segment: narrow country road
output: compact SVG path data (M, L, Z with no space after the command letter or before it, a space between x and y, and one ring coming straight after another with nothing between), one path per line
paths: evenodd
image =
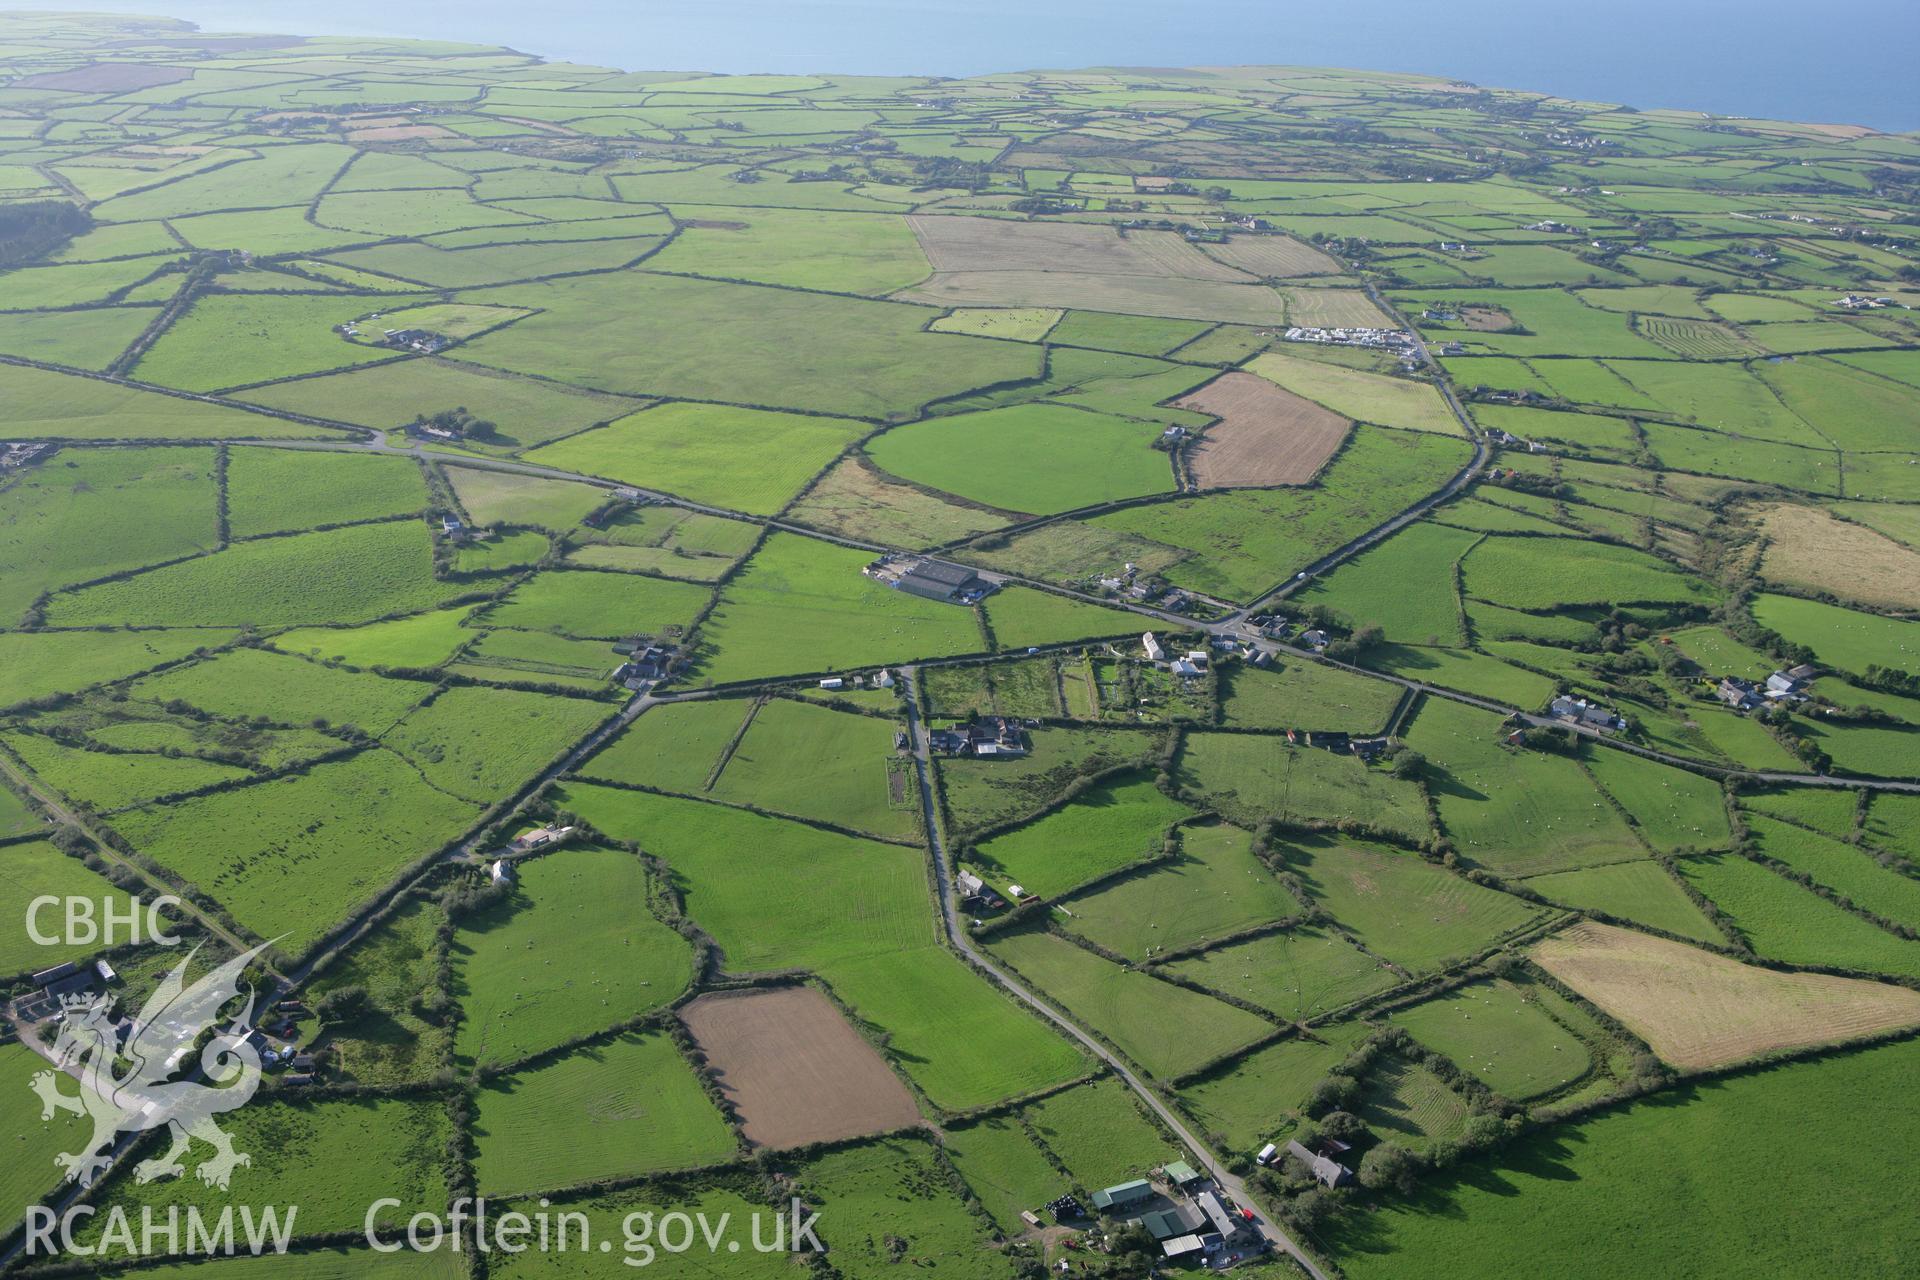
M1209 1148L1112 1051L1003 970L974 946L962 923L933 795L929 735L918 710L918 667L905 666L900 669L922 812L935 874L938 907L948 940L963 957L1010 993L1054 1024L1109 1067L1164 1123L1237 1205L1252 1209L1254 1203L1243 1180L1227 1170ZM1292 1257L1314 1280L1329 1280L1309 1255L1264 1214L1255 1212L1254 1224L1263 1239Z

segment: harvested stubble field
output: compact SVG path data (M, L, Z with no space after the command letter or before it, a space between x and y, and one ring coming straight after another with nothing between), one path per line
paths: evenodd
M1920 994L1903 987L1823 974L1782 972L1749 965L1672 941L1593 922L1581 922L1533 947L1531 955L1542 967L1640 1036L1665 1062L1686 1071L1709 1070L1773 1053L1846 1042L1920 1025Z
M702 996L679 1012L720 1086L740 1116L742 1135L755 1147L785 1148L845 1139L916 1125L921 1120L912 1096L873 1049L824 995L808 986L797 986Z
M1245 283L1249 274L1211 259L1173 232L1151 231L1125 233L1110 227L1076 223L1033 223L969 217L913 216L907 219L935 272L1020 271L1130 275Z
M1345 269L1334 259L1323 252L1290 237L1270 236L1234 236L1223 244L1206 244L1200 248L1207 256L1235 269L1260 277L1275 278L1339 274Z
M1208 414L1220 420L1205 429L1189 456L1194 478L1200 488L1306 484L1338 449L1352 424L1338 415L1250 373L1229 372L1173 403L1178 407Z
M1759 508L1755 513L1767 542L1759 570L1768 581L1816 592L1830 592L1859 603L1892 609L1920 607L1920 553L1861 525L1840 521L1820 509L1798 505L1778 504Z

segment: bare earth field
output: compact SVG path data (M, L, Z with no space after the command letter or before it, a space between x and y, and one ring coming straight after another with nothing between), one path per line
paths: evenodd
M1729 1065L1772 1052L1834 1044L1920 1024L1920 991L1863 980L1811 973L1784 973L1744 964L1685 944L1585 921L1536 945L1532 954L1538 964L1640 1036L1667 1063L1684 1070L1704 1070Z
M920 1117L912 1096L882 1060L825 996L808 986L706 995L688 1004L679 1014L741 1118L744 1138L758 1147L786 1148L883 1132L917 1124Z
M1353 424L1331 411L1250 373L1230 371L1174 402L1176 406L1215 416L1220 420L1206 429L1190 454L1194 478L1202 488L1303 484L1309 482L1338 448Z
M93 92L118 93L170 84L189 78L193 73L189 68L131 63L100 62L63 71L28 76L15 81L13 87Z
M1459 313L1462 321L1469 330L1479 332L1500 332L1509 328L1514 324L1511 315L1499 309L1485 306L1468 306L1462 308Z
M1762 575L1770 581L1828 591L1862 603L1903 608L1920 607L1920 554L1870 529L1836 519L1821 510L1782 503L1755 512L1769 541L1760 566Z

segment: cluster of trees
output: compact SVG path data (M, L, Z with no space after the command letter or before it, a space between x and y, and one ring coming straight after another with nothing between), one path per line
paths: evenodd
M36 201L0 206L0 268L39 259L93 226L93 221L85 211L65 201Z
M431 415L421 414L416 416L412 424L416 428L429 426L461 435L466 438L485 441L498 438L498 425L492 421L475 416L464 406L458 406L452 409L439 411Z

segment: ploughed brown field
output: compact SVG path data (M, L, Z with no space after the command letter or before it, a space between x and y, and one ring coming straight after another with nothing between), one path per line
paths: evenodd
M188 79L193 73L189 68L129 63L100 62L70 69L27 76L13 82L12 88L33 88L102 93L118 93L160 86Z
M1664 1062L1684 1070L1709 1070L1778 1051L1833 1044L1920 1025L1920 992L1889 984L1822 974L1781 972L1747 964L1677 942L1593 922L1583 922L1539 943L1532 952L1535 962L1642 1038Z
M917 1124L921 1119L912 1096L885 1063L825 996L811 987L795 986L746 992L708 994L689 1003L679 1014L740 1118L742 1135L755 1147L786 1148L889 1131Z
M1337 414L1251 373L1235 371L1224 374L1174 402L1175 406L1214 416L1220 420L1204 430L1190 454L1193 477L1201 488L1308 484L1340 446L1352 424Z

